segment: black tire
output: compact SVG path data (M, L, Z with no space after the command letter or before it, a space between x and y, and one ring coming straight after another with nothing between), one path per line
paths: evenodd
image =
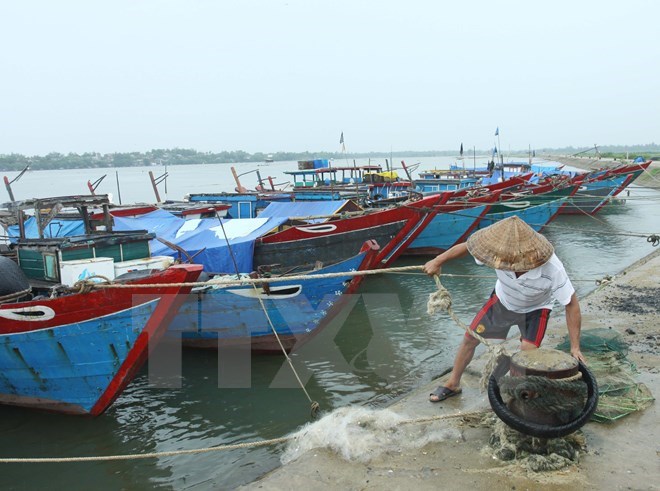
M27 278L16 262L4 256L0 256L0 296L4 296L9 295L26 290L30 288L29 282Z
M522 433L541 438L558 438L571 434L586 424L596 410L598 402L598 389L596 379L581 361L578 368L582 375L582 380L587 384L588 392L587 401L581 413L574 421L558 426L553 426L529 422L512 413L504 403L501 396L497 380L508 371L508 364L500 363L489 379L488 390L488 396L492 409L501 420L510 427Z

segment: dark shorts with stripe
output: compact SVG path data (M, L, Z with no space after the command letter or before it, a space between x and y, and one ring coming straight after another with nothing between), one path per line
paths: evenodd
M551 310L547 309L540 309L527 313L519 313L513 312L504 307L494 291L490 298L477 314L470 325L470 329L476 332L486 339L506 339L509 331L513 325L517 325L520 330L522 339L539 347L544 337Z

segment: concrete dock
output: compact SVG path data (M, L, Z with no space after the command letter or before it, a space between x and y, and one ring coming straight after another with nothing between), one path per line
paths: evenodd
M390 451L366 462L348 461L327 448L316 448L305 453L295 460L275 470L243 488L285 490L302 488L313 489L480 489L499 490L544 489L559 490L592 489L620 489L651 490L660 489L660 411L655 401L649 408L612 423L605 424L590 422L583 429L587 452L580 455L579 463L558 471L536 472L524 470L515 461L505 462L496 459L487 450L491 429L473 419L451 419L429 423L419 431L451 430L447 440L427 444L414 450ZM628 357L638 368L637 380L645 384L657 398L660 393L660 249L632 265L614 279L580 300L583 318L583 329L608 328L618 331L630 345ZM443 381L437 380L416 390L394 404L389 409L410 419L490 409L486 394L478 389L485 357L481 356L472 362L462 381L463 391L461 395L436 404L428 403L428 393ZM567 333L562 309L556 307L544 343L544 347L554 347ZM512 350L517 346L509 340Z

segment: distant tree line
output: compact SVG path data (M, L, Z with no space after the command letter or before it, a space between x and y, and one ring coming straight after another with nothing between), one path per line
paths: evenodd
M262 162L268 158L277 161L286 161L322 159L390 158L390 152L347 153L333 152L299 152L249 153L244 151L202 152L191 149L156 149L146 152L113 153L103 154L95 152L62 154L54 152L43 156L27 156L19 154L0 154L0 171L19 171L29 165L32 170L83 168L105 168L162 165L184 165L252 162ZM652 144L628 146L598 146L601 155L624 157L626 153L643 155L647 158L660 158L660 145ZM395 151L396 157L457 156L458 151L417 151ZM566 147L564 148L551 148L535 149L536 154L555 154L572 155L591 150L593 151L593 147ZM480 154L490 154L491 149L483 150L476 151ZM511 152L516 155L527 154L527 150Z

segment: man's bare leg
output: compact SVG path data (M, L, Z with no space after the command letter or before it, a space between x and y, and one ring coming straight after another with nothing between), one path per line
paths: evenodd
M444 386L453 391L457 390L460 386L460 382L462 375L474 356L476 348L479 344L479 341L471 336L464 336L461 344L458 349L456 354L452 371L447 381ZM430 397L430 402L435 402L439 400L438 396L432 395Z

